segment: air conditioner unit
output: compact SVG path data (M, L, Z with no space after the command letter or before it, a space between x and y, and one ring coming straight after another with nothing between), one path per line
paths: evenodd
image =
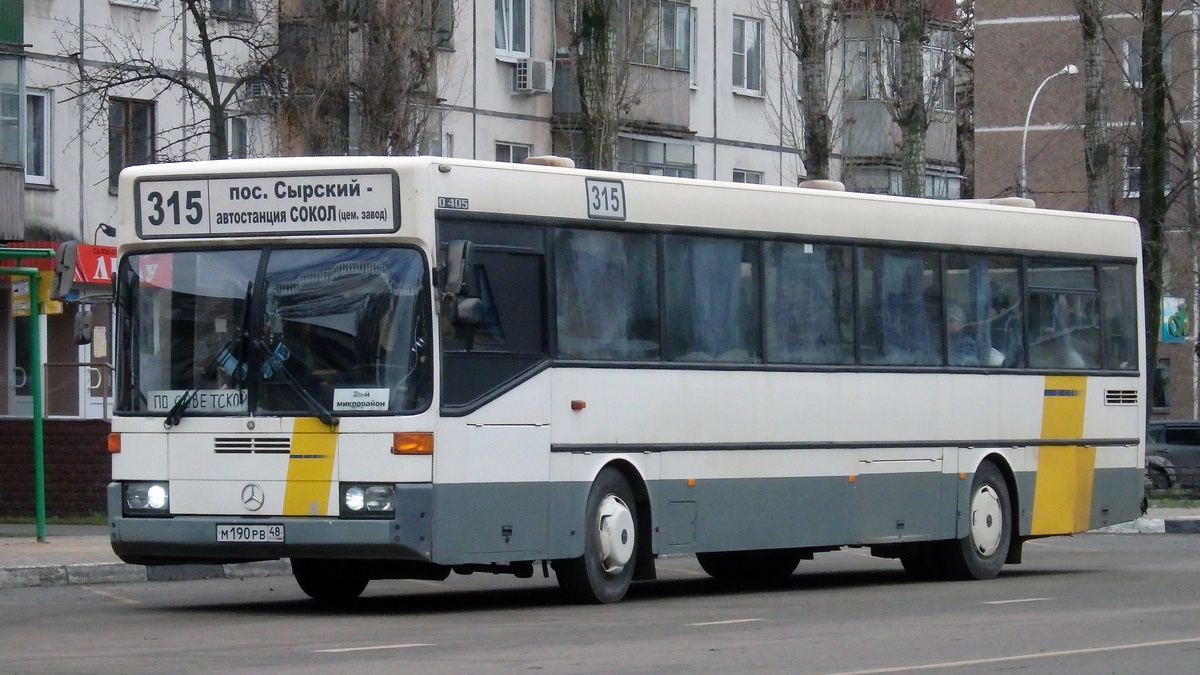
M247 82L246 91L246 98L250 100L262 100L270 98L271 94L269 82L264 78L257 78Z
M553 62L549 60L535 59L518 59L515 64L514 75L514 92L529 94L551 92L553 87Z

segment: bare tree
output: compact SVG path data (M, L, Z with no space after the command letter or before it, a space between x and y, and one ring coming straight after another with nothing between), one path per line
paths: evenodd
M1112 188L1113 138L1107 123L1108 109L1106 81L1106 54L1107 48L1105 16L1108 0L1072 0L1076 12L1079 18L1084 48L1084 72L1086 89L1083 130L1084 138L1085 168L1088 197L1088 211L1095 213L1113 213L1117 208Z
M428 134L428 124L436 102L436 62L438 49L453 27L450 0L327 0L320 3L291 3L283 10L280 69L272 74L278 82L281 119L302 152L313 154L368 154L395 155L411 153Z
M840 43L839 20L843 8L841 0L761 0L760 5L761 14L767 17L784 48L794 56L798 69L795 78L785 75L786 81L796 82L795 99L799 101L797 119L792 123L789 101L781 101L776 112L786 144L801 148L805 171L808 177L814 179L828 179L833 177L832 162L839 130L835 121L838 103L844 96L844 81L834 74L836 51Z
M1164 225L1169 207L1166 196L1167 128L1166 110L1167 84L1163 65L1163 0L1141 0L1142 28L1141 159L1139 214L1143 243L1144 286L1147 340L1147 372L1155 372L1157 361L1156 352L1160 322L1162 289L1161 284L1165 246Z
M617 136L630 112L637 103L642 84L634 62L636 53L643 47L646 32L654 27L658 14L657 3L647 0L580 0L562 16L568 36L569 57L575 72L580 111L573 123L579 134L581 146L581 162L586 167L613 171L617 165Z
M149 34L114 25L82 28L84 48L89 57L85 63L81 58L72 79L79 96L83 98L94 122L106 114L108 97L135 94L157 98L172 90L180 91L205 112L204 116L175 130L158 130L160 136L176 136L176 141L155 149L161 155L182 155L180 148L196 136L207 136L210 158L228 158L230 148L226 122L230 111L236 109L245 88L260 78L260 69L274 60L278 53L274 27L275 5L268 0L223 0L181 0L179 4L169 3L165 8L176 13ZM200 62L200 68L192 71L190 63Z
M929 125L929 107L926 99L924 49L929 40L927 33L927 17L924 0L899 0L899 9L896 16L899 39L899 80L893 104L895 121L900 126L901 140L901 194L908 196L923 196L925 192L926 148L925 140Z
M958 22L955 56L955 68L954 77L957 154L959 170L963 176L963 183L961 193L961 198L973 198L975 194L975 133L973 114L975 105L974 92L975 18L975 0L959 0L957 4Z

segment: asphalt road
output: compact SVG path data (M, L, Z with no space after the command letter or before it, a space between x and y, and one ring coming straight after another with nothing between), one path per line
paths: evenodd
M610 607L563 605L552 579L521 580L493 575L452 576L447 582L399 581L373 582L358 605L345 611L322 610L308 601L289 577L0 590L0 672L215 672L244 669L266 672L476 672L521 671L580 672L762 671L815 673L932 672L1140 673L1195 672L1200 666L1200 541L1193 535L1086 535L1030 543L1021 566L1009 566L999 579L986 582L908 582L897 562L873 559L860 550L822 554L802 565L787 584L771 590L738 591L722 588L704 575L690 556L659 560L661 581L636 585L624 603Z

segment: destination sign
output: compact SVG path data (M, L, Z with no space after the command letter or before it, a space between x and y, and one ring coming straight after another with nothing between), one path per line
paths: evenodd
M137 230L142 238L163 238L271 234L327 234L396 232L399 228L397 176L390 172L356 172L338 174L201 178L186 177L138 181L135 187L137 208L136 219Z

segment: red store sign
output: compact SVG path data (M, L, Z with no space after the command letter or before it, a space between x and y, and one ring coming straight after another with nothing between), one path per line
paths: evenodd
M74 277L76 283L110 284L113 276L116 272L117 258L117 248L108 246L97 246L81 244L78 248L78 254Z

